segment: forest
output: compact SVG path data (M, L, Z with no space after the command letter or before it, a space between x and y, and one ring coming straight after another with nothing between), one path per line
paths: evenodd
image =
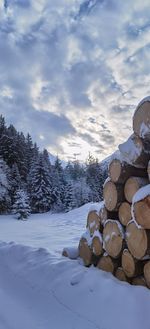
M32 138L28 133L26 137L22 132L18 132L12 124L7 127L4 116L0 116L0 214L14 213L18 219L23 219L28 217L30 213L40 213L49 211L58 212L62 211L66 212L74 208L79 207L88 202L99 202L102 198L102 187L107 175L107 167L102 165L90 154L85 164L81 164L78 160L74 161L67 161L65 168L57 155L53 165L50 161L49 153L46 149L40 150L36 143L32 142Z

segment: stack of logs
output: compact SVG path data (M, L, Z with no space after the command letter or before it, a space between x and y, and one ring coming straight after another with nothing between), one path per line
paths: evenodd
M150 287L150 186L149 182L150 178L150 98L143 100L138 106L133 117L133 133L127 141L119 146L119 157L113 159L109 166L109 176L104 184L103 191L104 202L100 204L99 209L93 209L88 213L87 220L87 231L81 238L79 244L79 254L83 261L85 266L89 266L93 264L102 270L113 273L119 279L135 285L140 285Z

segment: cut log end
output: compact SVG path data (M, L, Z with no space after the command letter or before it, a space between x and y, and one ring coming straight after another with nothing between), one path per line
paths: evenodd
M137 108L134 114L133 119L133 129L136 135L137 135L142 138L144 138L150 140L150 102L148 101L146 101L137 107Z
M124 191L126 200L130 203L132 203L132 201L133 197L138 190L143 186L144 186L149 183L148 182L147 179L138 177L131 177L126 181Z
M109 167L109 175L113 183L114 182L118 182L119 178L121 174L121 162L117 159L113 159L110 164Z
M140 286L147 287L146 281L145 280L143 276L138 276L140 277L133 278L132 283L132 285Z
M102 256L99 261L97 265L97 269L98 268L104 271L112 273L114 272L114 265L113 261L110 256L106 255L108 256Z
M128 277L133 277L135 272L135 264L133 256L132 256L128 250L124 250L122 254L122 267L125 273Z
M132 215L131 214L131 205L127 202L123 202L119 208L119 212L118 213L119 219L122 225L127 226L127 225L131 219Z
M104 247L106 251L111 257L115 258L119 257L122 249L123 242L123 238L121 230L119 226L119 222L118 224L117 221L112 220L108 220L105 225L103 232L103 235Z
M92 252L89 246L88 245L87 240L85 238L81 238L79 244L79 255L82 259L84 263L85 266L88 266L92 264Z
M124 201L124 195L123 186L120 184L116 184L116 186L113 182L109 181L104 185L103 193L105 204L106 207L108 211L117 211L122 201Z
M147 177L147 173L145 168L147 167L148 162L149 158L149 154L144 150L144 147L141 139L136 136L134 138L133 134L129 139L128 141L123 144L119 145L120 152L122 153L122 160L117 159L113 159L110 163L109 168L109 176L112 182L116 183L123 184L127 181L126 180L132 176L143 177ZM133 153L133 149L134 147L134 151Z
M128 281L123 269L123 268L120 267L116 270L115 275L115 276L118 280L127 282Z
M91 211L88 213L87 222L87 226L90 232L91 237L92 236L96 230L100 230L100 218L97 213L96 211Z
M134 215L138 224L142 226L142 227L146 229L150 229L150 195L148 196L142 200L138 201L139 202L134 203L133 207L134 213Z
M99 256L102 255L103 251L102 242L99 238L100 237L94 236L93 240L92 238L92 243L91 247L92 251L95 256Z
M133 176L146 177L146 172L144 168L148 166L147 165L149 159L149 155L146 149L144 148L146 147L144 143L141 138L134 134L132 134L127 141L119 145L119 149L124 160L132 166L135 166L127 168L128 175L127 179L128 177L135 175Z
M147 253L147 252L149 245L148 237L147 233L144 229L140 228L139 229L135 223L136 222L130 222L127 227L126 232L126 239L128 248L131 254L137 259L142 259Z

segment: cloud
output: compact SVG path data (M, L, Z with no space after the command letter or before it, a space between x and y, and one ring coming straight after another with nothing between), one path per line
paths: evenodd
M43 148L48 147L52 144L54 149L62 152L62 148L59 145L62 138L71 136L76 133L75 129L69 120L66 116L62 114L60 115L46 111L36 111L32 106L32 105L22 98L16 99L16 103L12 105L12 97L5 95L5 101L0 100L0 106L2 110L1 112L5 117L8 124L13 123L19 131L24 131L25 134L30 133L33 137L34 141L38 141L39 146ZM23 109L21 108L23 103ZM13 111L11 110L13 105ZM7 111L4 110L7 108Z
M47 147L53 152L58 152L67 157L74 157L74 153L79 153L83 160L82 148L86 148L96 154L100 151L101 158L114 151L120 143L132 133L132 117L134 109L141 98L150 94L150 70L149 66L150 56L150 47L149 0L137 0L136 5L128 0L124 2L120 0L58 0L41 0L37 1L31 0L5 0L0 6L0 101L1 111L5 116L8 123L12 123L25 132L29 131L39 144L43 147Z

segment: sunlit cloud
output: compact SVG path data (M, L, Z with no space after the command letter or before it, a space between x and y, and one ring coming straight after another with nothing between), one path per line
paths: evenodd
M13 123L18 130L22 130L25 134L29 132L41 147L47 147L49 151L53 152L63 158L85 160L89 152L101 159L115 151L117 145L125 140L132 132L132 116L135 108L140 99L150 94L150 27L149 0L137 0L136 4L128 0L124 2L115 0L41 0L37 1L29 0L6 0L0 2L0 104L1 112L6 118L8 124Z

